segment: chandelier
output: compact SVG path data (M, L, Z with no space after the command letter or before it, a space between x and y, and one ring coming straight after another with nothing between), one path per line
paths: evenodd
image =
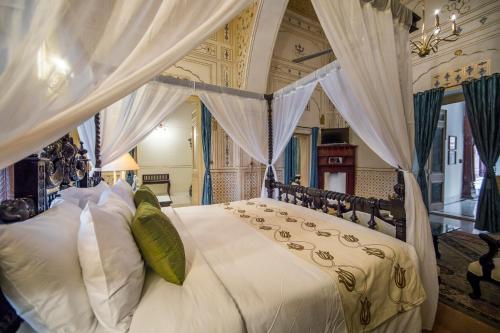
M434 22L435 22L433 31L428 35L425 31L425 5L424 3L422 13L422 22L421 36L418 40L414 41L410 41L411 45L411 53L416 54L420 57L423 58L430 54L431 52L436 53L438 50L438 45L442 42L452 42L456 41L459 37L460 33L460 29L456 26L456 14L454 14L450 17L451 25L451 34L444 37L440 36L441 28L440 24L439 9L435 10L435 18Z

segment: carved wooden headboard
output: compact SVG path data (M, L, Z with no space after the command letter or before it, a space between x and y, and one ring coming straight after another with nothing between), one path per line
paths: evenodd
M89 175L89 161L86 155L87 151L83 147L84 143L80 143L80 147L76 146L68 134L44 148L39 154L33 154L14 164L14 200L7 200L0 203L0 222L9 223L24 220L42 212L48 209L52 201L57 195L58 191L71 186L84 187L93 187L94 180Z

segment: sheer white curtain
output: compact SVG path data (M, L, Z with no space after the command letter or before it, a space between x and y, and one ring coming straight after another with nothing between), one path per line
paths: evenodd
M0 2L0 169L34 152L55 140L102 109L130 93L172 65L249 5L252 0L214 0L196 1L174 0L165 1L157 0L146 1L96 0L77 1L57 0L44 1L28 0L23 1L8 0Z
M101 136L101 155L102 165L109 163L118 158L133 148L147 136L152 131L172 112L176 110L192 94L192 90L181 87L175 87L156 82L150 82L141 87L133 93L104 109L100 112ZM94 118L91 118L78 127L79 135L95 145L95 127ZM93 161L95 164L95 154Z
M94 116L77 127L78 133L81 141L83 141L84 147L87 151L87 156L91 161L94 166L96 162L95 150L96 136L96 130Z
M265 164L268 168L268 145L267 110L267 102L263 99L246 98L222 93L199 91L197 94L223 129L231 138L238 145L251 157L260 163Z
M165 119L170 113L178 109L178 107L186 101L188 97L192 94L192 90L180 87L173 87L157 82L150 82L141 87L135 92L101 111L101 152L102 166L118 158L129 151L139 143Z
M429 329L433 326L438 297L438 286L436 262L427 212L424 205L418 185L411 171L413 142L411 126L413 115L412 95L408 48L408 29L393 21L389 0L386 10L377 10L370 4L350 1L312 0L317 15L341 67L341 71L333 71L320 81L327 94L344 118L369 147L388 163L403 170L405 181L405 205L407 220L407 242L414 246L419 256L421 277L428 297L422 308L423 327Z
M299 81L294 85L288 86L274 93L272 105L273 135L273 158L272 162L275 179L277 179L277 175L274 169L274 165L287 145L295 130L317 84L317 82L313 81L303 85Z

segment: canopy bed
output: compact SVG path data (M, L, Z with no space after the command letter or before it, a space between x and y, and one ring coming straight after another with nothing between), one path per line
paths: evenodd
M416 256L413 248L395 239L405 240L404 184L396 184L393 200L372 199L298 186L284 185L269 177L266 183L269 194L278 191L278 199L257 199L209 206L187 207L180 209L162 208L182 236L189 264L186 282L182 287L168 283L151 271L147 271L141 299L131 321L129 332L155 332L159 330L191 332L209 328L231 332L259 332L271 326L278 332L285 330L301 332L307 329L346 332L370 331L381 332L396 330L420 331L420 304L426 298L420 283ZM64 148L70 149L67 135L44 150L51 159L40 160L48 166L44 172L46 179L57 180L49 191L45 182L39 183L32 193L23 192L26 197L4 203L0 212L12 212L15 206L18 220L28 217L42 216L61 187L72 185L95 186L100 178L88 178L85 150L81 148L77 151L73 145L73 153L64 159L59 159ZM46 204L26 215L20 202L25 202L45 191L51 195L45 198ZM15 326L20 324L9 309L0 316ZM370 215L368 229L358 224L356 214ZM17 177L27 176L37 169L37 164L33 164L32 169L18 170ZM395 235L384 235L382 224L395 226ZM8 285L3 284L7 290L7 298L17 304ZM77 160L85 161L85 168L74 171ZM76 183L64 184L64 180L76 174ZM380 295L374 291L382 288L388 293ZM97 144L94 148L98 161L100 149ZM339 241L332 249L331 236ZM22 331L30 330L27 324L22 324ZM22 190L23 184L16 183L16 189ZM351 212L350 218L342 219L344 214ZM5 252L0 250L0 256L4 260ZM381 306L385 311L373 311ZM6 239L0 229L0 238ZM358 258L352 266L353 256ZM383 216L382 211L391 213ZM29 161L31 157L18 163ZM8 222L14 223L15 217Z
M393 331L420 332L421 328L432 326L437 300L437 281L429 227L419 188L411 172L411 116L413 109L408 103L407 56L396 56L403 51L413 17L411 12L396 1L360 1L331 3L323 0L313 0L316 11L339 60L282 90L264 95L160 76L137 89L142 84L172 64L216 28L244 7L249 1L211 2L211 11L206 6L187 9L178 3L147 9L160 12L171 10L174 16L182 9L193 15L204 13L200 27L183 26L180 32L168 22L148 22L151 13L126 12L131 17L138 14L143 20L140 33L136 32L138 48L130 50L129 58L105 68L111 73L100 83L84 87L84 98L77 103L71 97L64 99L65 105L50 108L50 119L39 124L35 118L17 128L15 120L0 142L0 168L41 147L102 108L99 113L79 127L80 136L89 146L89 156L95 166L94 181L87 181L88 190L69 188L61 192L62 199L54 207L42 212L49 205L48 198L29 220L0 227L0 238L14 246L0 249L1 285L7 298L32 327L40 331L57 331L73 318L70 330L104 331L102 318L92 313L94 306L85 302L85 278L78 274L78 255L70 241L78 236L63 224L56 225L69 237L52 240L67 247L66 260L71 260L75 288L66 292L82 297L79 309L67 313L42 297L30 284L22 298L19 294L26 281L16 273L19 263L10 255L18 242L9 237L42 225L54 226L52 219L59 214L73 219L96 205L116 202L109 212L131 219L128 209L136 210L126 188L129 206L112 199L112 190L100 180L100 167L127 152L191 94L197 95L225 131L253 158L267 167L261 198L208 206L163 209L184 243L188 265L185 285L179 286L167 282L151 271L146 272L142 296L135 304L123 303L135 309L123 318L131 332L160 331L167 327L174 332L208 330L239 332L286 331L386 332ZM387 200L369 198L279 183L273 166L289 140L318 82L352 128L386 161L400 170L394 196ZM375 50L385 49L384 45L358 45L359 40L369 39L364 34L387 34L388 38L372 39L389 45L390 54L366 56ZM18 249L24 268L33 264L38 271L52 264L47 260L34 265L31 256ZM165 42L154 27L163 26L179 32ZM26 244L25 249L45 253L42 239ZM22 138L22 147L14 151L8 143ZM48 269L43 272L56 281L62 278ZM389 76L387 87L380 84L382 72ZM99 40L99 54L107 49L105 40ZM69 193L85 193L84 197L74 201ZM351 14L357 15L357 23L343 20ZM121 15L110 15L111 22L121 22ZM19 133L29 125L33 125L24 138ZM28 300L29 296L37 297L34 307ZM43 188L22 196L35 196ZM340 35L348 36L349 40L336 40ZM6 107L18 99L6 99ZM369 70L372 65L382 70L376 72ZM44 319L43 312L56 314ZM31 215L18 214L18 220ZM55 128L48 126L61 119ZM19 205L21 212L30 208ZM128 67L135 60L136 69ZM157 61L148 62L153 55Z

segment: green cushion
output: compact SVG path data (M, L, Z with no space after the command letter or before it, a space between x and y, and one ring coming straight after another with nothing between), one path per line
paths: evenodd
M180 285L184 282L185 276L185 268L186 264L184 248L182 241L177 231L168 217L155 207L147 202L142 202L138 207L131 226L132 232L135 240L140 249L142 255L147 264L159 275L167 281Z
M158 208L158 209L162 209L161 208L160 204L156 196L149 187L143 185L135 192L134 197L134 201L136 208L139 207L140 203L144 202L144 201L149 203Z

